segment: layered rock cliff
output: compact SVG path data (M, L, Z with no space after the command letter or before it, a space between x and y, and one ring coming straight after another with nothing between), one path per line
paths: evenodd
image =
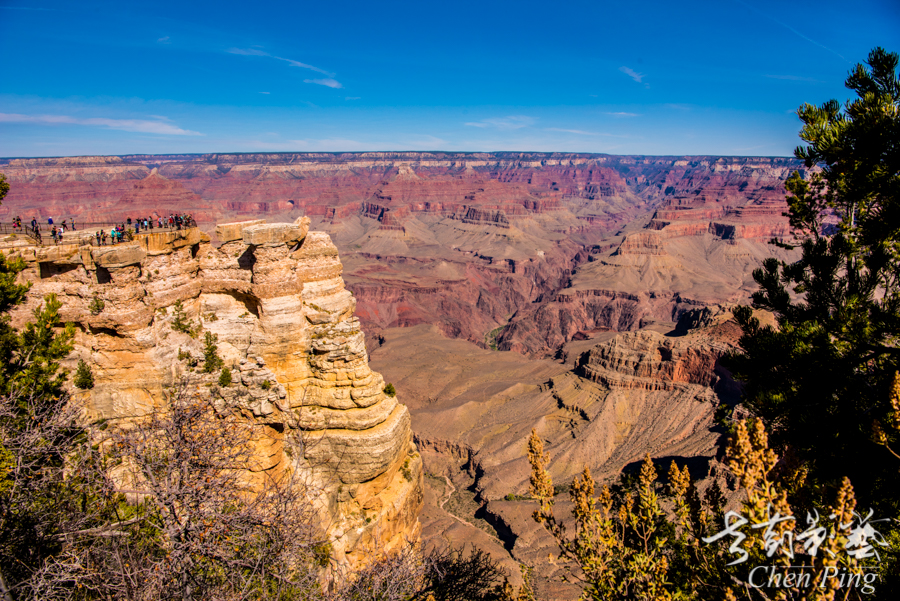
M197 328L216 335L219 354L235 374L232 386L201 386L196 393L211 399L221 409L237 410L259 428L257 470L290 470L303 474L314 489L324 528L332 538L335 561L356 565L375 549L393 549L419 537L418 515L422 497L422 463L411 436L409 411L397 398L385 394L383 377L369 369L363 333L354 312L356 300L344 285L338 251L326 233L310 231L308 218L291 223L267 224L257 221L223 224L216 229L221 246L213 248L209 237L196 228L136 235L133 242L98 248L68 237L60 246L36 247L18 240L8 242L5 253L24 258L29 266L20 277L33 283L26 304L13 315L21 323L48 292L57 294L62 302L61 319L75 323L78 329L72 361L82 358L94 369L95 388L82 394L90 421L121 425L165 406L169 389L187 381L203 348Z
M784 180L803 164L792 159L751 157L644 157L567 153L475 153L397 152L393 153L289 153L178 155L0 160L0 169L14 185L0 210L0 219L75 216L79 222L103 221L176 209L192 212L202 225L229 219L293 220L302 214L310 216L316 228L328 232L344 257L346 284L359 298L359 315L371 336L386 328L432 322L446 335L533 355L549 356L580 330L633 329L650 320L675 320L688 303L742 302L754 286L748 274L775 250L765 242L787 234Z

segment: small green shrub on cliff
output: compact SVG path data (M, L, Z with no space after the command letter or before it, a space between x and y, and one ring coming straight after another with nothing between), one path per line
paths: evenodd
M183 307L181 300L177 300L173 307L173 320L171 326L173 330L187 334L193 338L196 337L200 330L200 326L192 321L188 319Z
M224 367L221 372L218 381L219 386L226 387L232 384L232 378L231 371L228 367Z
M332 546L330 542L323 542L313 546L313 555L315 563L321 567L327 567L329 564L332 551Z
M383 390L385 394L392 398L396 396L396 390L392 383L387 383Z
M521 501L530 500L532 497L525 495L521 495L513 493L508 493L504 498L504 500L509 501Z
M268 379L260 383L260 388L263 390L268 390L271 388L272 384Z
M204 351L204 362L203 371L206 373L213 373L223 366L223 360L218 356L216 343L217 339L217 335L206 331L204 341L205 346Z
M94 387L94 381L92 371L85 361L83 359L79 359L74 379L74 385L82 390L91 389Z
M88 307L91 314L96 315L103 311L105 306L105 302L95 293Z

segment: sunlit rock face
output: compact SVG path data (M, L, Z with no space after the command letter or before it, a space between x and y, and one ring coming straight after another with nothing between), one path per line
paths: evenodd
M218 248L197 228L141 234L126 244L96 247L78 240L52 247L9 244L6 253L24 258L28 266L20 277L33 283L27 302L12 316L21 325L47 293L56 293L62 303L61 318L78 326L72 365L81 357L94 369L95 388L80 394L87 405L87 420L121 425L164 406L172 388L186 381L200 383L196 362L202 358L204 334L209 331L217 336L218 353L232 370L233 385L217 387L215 373L193 391L213 401L219 410L237 410L256 427L258 459L248 470L276 474L292 471L304 476L315 492L324 527L334 539L333 552L336 561L356 565L375 549L391 549L418 538L422 487L421 461L411 437L409 412L404 404L385 394L383 377L369 369L363 331L354 313L356 301L344 285L338 251L327 234L309 231L309 218L299 218L293 223L271 224L255 221L222 224L217 227ZM202 331L194 336L173 327L178 319Z

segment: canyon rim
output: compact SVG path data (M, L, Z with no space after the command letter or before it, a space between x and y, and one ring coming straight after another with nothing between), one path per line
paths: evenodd
M549 442L556 481L566 482L585 467L610 480L646 455L688 463L697 478L722 481L713 413L738 401L738 388L718 360L736 344L739 331L729 307L746 301L755 286L749 273L767 256L791 257L767 242L789 237L783 181L802 165L788 158L628 157L555 153L322 153L314 154L188 155L12 159L0 166L13 186L0 217L75 219L77 229L56 245L35 246L28 238L6 236L3 251L29 262L21 277L34 283L28 302L14 317L21 322L46 293L55 292L63 302L62 318L79 326L72 362L80 358L93 365L98 384L85 395L92 419L126 423L165 403L165 391L185 368L178 354L202 354L201 342L171 328L176 309L218 337L220 351L247 393L218 392L216 402L240 410L258 429L259 470L303 470L321 489L321 514L339 564L361 565L373 550L391 550L417 540L436 547L473 545L490 553L517 580L519 564L535 566L538 590L544 598L573 598L576 589L558 581L561 567L540 560L556 545L530 518L524 441L533 427ZM97 246L92 232L127 219L190 212L201 227L144 231L122 245ZM89 305L97 297L105 308L95 315ZM386 380L396 386L397 398L384 393Z

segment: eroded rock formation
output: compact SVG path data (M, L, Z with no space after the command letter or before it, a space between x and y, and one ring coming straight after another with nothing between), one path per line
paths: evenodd
M432 322L446 335L537 356L551 356L578 331L636 329L648 321L674 321L684 309L701 304L743 301L753 284L746 275L773 251L766 240L786 235L784 179L803 164L790 159L739 157L637 157L566 153L473 153L397 152L393 153L301 153L176 155L10 160L0 167L14 186L0 210L0 219L75 216L81 222L109 220L178 208L193 213L202 225L233 218L292 222L299 215L310 215L315 228L328 232L344 258L346 283L360 301L358 314L371 337L386 328Z
M165 405L168 391L184 380L204 348L195 328L217 335L218 353L234 373L234 386L202 386L197 393L212 399L221 410L237 410L259 428L257 470L293 470L305 475L316 491L324 527L332 537L335 560L355 565L376 549L393 549L419 537L418 515L422 498L422 463L411 437L409 411L385 391L383 377L369 369L363 333L354 312L356 301L344 285L338 251L327 234L310 230L308 217L292 223L270 224L254 221L219 225L216 233L222 245L214 249L208 236L196 228L136 235L134 241L114 246L90 246L70 237L60 246L34 247L18 238L7 243L6 253L26 259L28 267L21 277L33 283L27 302L13 316L20 323L47 293L56 293L62 303L61 318L78 326L73 362L82 357L94 369L95 387L81 394L88 409L87 420L120 425Z
M372 362L401 389L413 415L416 436L428 474L423 529L428 540L475 544L536 568L540 598L575 599L580 592L553 581L563 574L562 566L546 562L548 553L556 557L560 552L547 532L531 518L535 503L518 496L528 494L530 470L526 456L526 442L532 428L540 434L551 457L550 469L554 484L565 486L587 466L597 480L608 482L639 467L646 453L657 461L657 468L663 473L672 461L689 466L694 479L703 479L714 469L720 432L715 426L714 413L722 403L733 404L738 399L738 387L721 364L722 355L734 347L741 332L725 306L687 310L678 335L646 329L633 332L602 332L566 345L566 363L480 349L468 342L443 338L432 325L386 330L384 344L372 353ZM461 491L473 491L472 509L464 515ZM562 515L568 515L568 495L563 492L556 497Z

